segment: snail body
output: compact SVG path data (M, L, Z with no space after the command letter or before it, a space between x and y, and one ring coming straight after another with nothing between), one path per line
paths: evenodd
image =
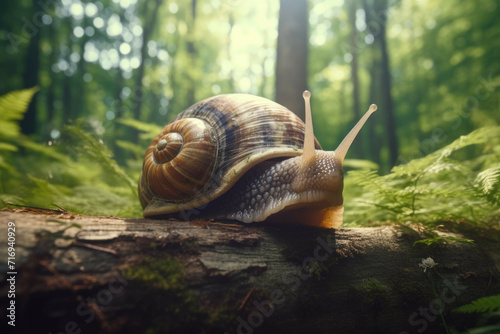
M264 98L243 94L220 95L201 101L182 112L158 134L146 151L139 186L139 195L145 217L175 217L187 220L197 218L231 219L247 223L263 221L271 221L338 228L342 222L343 203L342 196L343 183L342 162L348 148L366 120L376 107L370 109L334 152L323 151L313 133L309 103L310 94L306 90L306 124L285 107Z

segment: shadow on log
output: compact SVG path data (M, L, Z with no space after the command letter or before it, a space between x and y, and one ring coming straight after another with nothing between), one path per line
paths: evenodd
M2 327L7 327L10 281L5 280L15 276L15 332L62 333L363 333L443 333L444 329L440 315L442 311L449 327L461 330L474 325L478 317L453 312L454 308L478 298L500 292L498 270L490 256L479 247L471 244L453 244L431 247L412 245L423 236L410 228L399 226L331 230L289 226L227 224L200 220L188 222L79 216L65 212L28 212L24 209L0 211L2 231L0 255L2 282L0 293ZM7 222L15 222L15 275L5 274L14 269L7 267ZM424 273L419 263L431 256L438 265Z

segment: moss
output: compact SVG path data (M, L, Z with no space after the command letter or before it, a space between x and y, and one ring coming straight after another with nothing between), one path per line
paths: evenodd
M387 285L376 279L372 278L368 279L363 279L360 283L353 285L353 296L357 299L363 304L375 307L381 306L381 304L387 300L387 296L390 290L390 289Z
M314 263L310 263L308 267L309 271L309 276L310 278L314 278L319 281L320 280L324 278L327 274L328 273L328 269L327 264L326 266L324 262L317 261L319 262Z
M158 240L149 242L149 248L152 250L158 250L163 252L165 249L174 251L172 253L193 254L199 254L199 245L197 239L193 237L189 237L177 236L173 236L162 240Z
M208 318L208 326L211 330L211 332L219 332L217 331L223 332L229 328L230 328L232 323L236 317L235 312L226 306L222 306L215 309L211 311Z
M158 333L200 332L209 328L212 333L214 328L222 329L233 320L234 316L226 306L222 305L214 309L213 305L206 305L199 300L198 296L187 284L183 264L172 257L145 257L142 262L127 269L126 275L133 277L133 281L138 289L136 292L137 302L142 310L141 314L147 315L142 319L143 324L148 324L145 332L153 334Z
M144 283L153 288L167 290L180 289L184 287L183 281L184 277L183 267L181 263L174 259L169 257L163 258L145 258L141 264L131 267L126 270L126 274L134 278L134 280Z
M148 257L144 258L142 262L131 267L126 270L126 275L133 277L134 285L138 286L137 297L138 303L143 310L143 314L148 315L142 320L148 324L148 328L147 333L164 333L174 332L191 323L199 322L200 309L192 292L187 288L183 265L175 259L169 256L160 258Z

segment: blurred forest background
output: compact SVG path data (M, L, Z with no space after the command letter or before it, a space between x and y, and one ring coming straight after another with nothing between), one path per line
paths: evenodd
M4 2L0 15L0 95L27 88L35 88L5 95L0 102L0 180L2 205L15 204L46 206L58 205L78 213L141 216L136 189L144 152L152 138L183 109L204 98L223 93L249 93L275 100L303 117L302 91L307 88L312 92L312 106L315 134L324 149L333 150L372 102L380 107L368 122L348 155L346 165L353 170L346 176L346 225L385 220L440 224L444 221L467 221L498 229L500 176L499 124L500 120L500 5L496 0L471 1L389 0L291 0L269 1L217 0L103 0L99 1L63 0L21 0Z

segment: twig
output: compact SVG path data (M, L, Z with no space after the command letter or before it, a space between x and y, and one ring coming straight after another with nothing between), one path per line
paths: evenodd
M222 223L211 222L207 223L210 225L214 225L225 228L230 229L237 230L241 230L243 226L235 224Z
M251 288L240 304L237 310L240 311L245 305L248 300L254 289L252 288Z
M97 246L90 244L74 241L72 245L84 247L100 251L108 253L115 255L119 255L118 254L115 250L107 248Z
M65 211L59 210L62 208L60 208L56 205L59 209L54 209L39 207L16 204L8 202L4 202L6 205L11 206L27 209L34 211L43 211L55 213L62 213L69 212L63 209Z
M67 213L74 214L70 211L69 211L54 203L51 204L53 205L63 212L63 213Z

